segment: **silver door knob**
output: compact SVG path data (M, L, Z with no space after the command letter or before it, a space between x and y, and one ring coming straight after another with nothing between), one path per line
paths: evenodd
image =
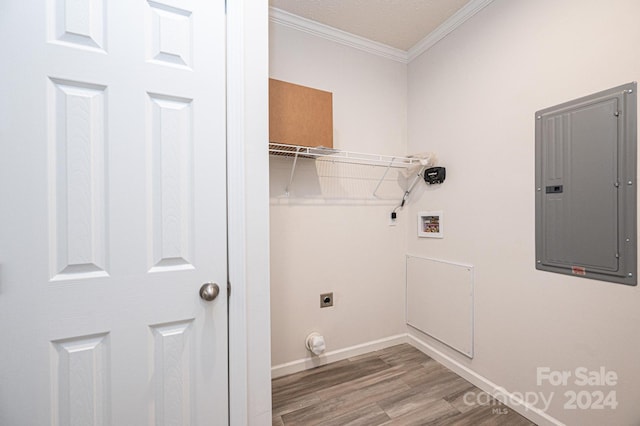
M218 295L220 291L219 286L215 283L204 283L200 289L199 294L202 299L206 301L213 301Z

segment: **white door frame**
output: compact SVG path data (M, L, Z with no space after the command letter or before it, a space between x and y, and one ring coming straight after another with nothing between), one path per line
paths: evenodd
M227 2L227 167L228 193L228 256L231 293L229 300L229 371L230 425L271 425L270 289L269 282L269 194L268 135L268 2L264 0L232 0Z

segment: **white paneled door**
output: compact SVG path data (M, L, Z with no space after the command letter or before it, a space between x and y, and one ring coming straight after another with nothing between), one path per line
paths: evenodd
M224 425L228 423L225 113L225 1L218 0L2 0L0 8L0 426L45 425ZM202 285L209 282L219 284L219 295L209 302L199 295Z

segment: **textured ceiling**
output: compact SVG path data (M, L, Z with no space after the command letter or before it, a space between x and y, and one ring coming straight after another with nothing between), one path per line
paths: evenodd
M466 4L469 0L270 0L270 5L296 15L378 42L406 51L429 34Z

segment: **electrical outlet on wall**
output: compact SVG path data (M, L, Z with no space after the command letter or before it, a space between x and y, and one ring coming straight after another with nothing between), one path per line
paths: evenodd
M391 226L395 226L397 225L398 217L396 212L390 212L392 213L388 213L388 225Z
M320 295L320 307L322 308L329 307L333 306L334 299L333 298L333 292L329 293L325 293Z

